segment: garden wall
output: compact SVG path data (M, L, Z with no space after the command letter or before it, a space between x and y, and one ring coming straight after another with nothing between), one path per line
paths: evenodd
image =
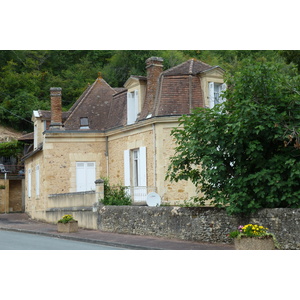
M159 207L137 206L102 206L99 210L98 227L100 230L112 232L142 235L151 235L161 237L181 239L201 242L220 243L233 243L227 236L229 232L236 229L240 225L245 225L249 223L260 224L270 229L269 231L275 234L278 241L281 245L283 249L300 249L300 209L277 208L273 209L264 209L255 214L247 217L228 216L224 209L220 209L207 207Z

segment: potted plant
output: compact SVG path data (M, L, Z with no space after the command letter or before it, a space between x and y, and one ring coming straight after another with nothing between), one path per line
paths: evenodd
M273 250L277 247L279 250L279 245L274 235L274 234L268 232L268 228L259 225L251 224L244 225L244 226L240 225L236 231L230 232L229 237L234 239L234 243L236 250Z
M58 232L70 233L71 232L77 232L78 230L78 221L74 219L72 215L68 214L66 215L64 215L60 220L59 219L57 224L58 226Z

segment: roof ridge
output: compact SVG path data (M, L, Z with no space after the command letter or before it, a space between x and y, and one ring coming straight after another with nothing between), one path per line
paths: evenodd
M181 67L186 64L187 65L189 65L189 74L192 74L195 63L199 63L203 65L209 67L207 68L212 68L212 66L208 64L203 62L200 60L193 58L190 59L177 65L162 72L163 75L166 75L171 72Z
M195 60L191 60L189 71L189 74L192 74L193 67L194 61Z
M180 64L170 68L162 72L161 74L165 74L172 71L177 68L189 62L191 60L186 60L188 61L185 61Z

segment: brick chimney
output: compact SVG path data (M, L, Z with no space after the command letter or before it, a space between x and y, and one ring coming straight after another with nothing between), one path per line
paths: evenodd
M61 94L62 88L58 87L52 87L50 88L51 108L51 117L50 130L58 129L62 129L62 109L61 98L62 92Z
M157 88L159 75L160 75L163 70L163 59L160 57L151 57L146 60L147 79L146 100L147 104L148 102L148 108L152 108L153 106Z

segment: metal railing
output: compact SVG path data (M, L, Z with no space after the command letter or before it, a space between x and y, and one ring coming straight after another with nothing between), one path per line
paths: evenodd
M0 164L0 178L2 178L6 176L24 176L24 166L22 165L14 165Z

